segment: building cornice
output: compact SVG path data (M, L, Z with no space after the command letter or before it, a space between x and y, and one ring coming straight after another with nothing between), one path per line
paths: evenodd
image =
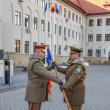
M77 5L73 2L72 2L69 0L60 0L63 2L74 8L80 12L87 15L99 15L110 14L110 13L107 9L107 12L94 12L92 13L87 10L85 10ZM81 1L78 0L79 5L81 4L79 2Z
M86 15L110 15L110 12L100 12L98 13L89 13Z
M84 14L88 13L87 12L81 8L77 6L77 5L72 2L68 0L60 0L63 2L74 8L80 12Z

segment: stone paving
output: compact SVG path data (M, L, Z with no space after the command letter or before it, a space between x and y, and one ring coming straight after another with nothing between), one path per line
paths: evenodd
M15 68L14 76L11 78L12 82L10 85L7 85L3 84L3 78L0 78L0 93L7 91L18 89L24 87L25 87L27 80L27 73L22 70L24 69L20 68Z
M86 88L86 102L82 110L110 110L110 64L109 66L105 66L99 65L101 66L96 65L94 66L90 66L87 70L88 76L87 74L86 83L87 87ZM25 88L21 88L19 89L18 89L1 93L0 94L0 110L28 110L27 108L27 104L24 100L25 90ZM61 93L57 84L53 83L52 93L51 102L47 102L43 103L42 110L67 110L67 108L66 104L63 103L63 98Z

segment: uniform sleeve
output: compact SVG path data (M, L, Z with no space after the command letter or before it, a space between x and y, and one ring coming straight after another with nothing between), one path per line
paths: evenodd
M44 79L50 80L57 83L60 83L62 81L58 78L57 78L53 75L51 74L55 74L54 73L47 71L47 70L41 62L36 61L36 63L35 61L32 67L32 70L35 74L40 76L41 77L46 78Z
M72 74L64 86L66 89L72 88L70 87L72 86L79 80L81 80L79 79L83 76L84 72L84 67L82 65L78 65L73 69L73 73Z
M60 72L64 74L66 74L66 68L58 67L57 68L58 72Z
M51 71L53 69L51 65L50 65L45 68L49 71Z

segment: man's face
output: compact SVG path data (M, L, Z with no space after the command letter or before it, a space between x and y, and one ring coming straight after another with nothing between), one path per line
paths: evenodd
M44 58L45 58L45 52L41 50L41 57Z
M46 52L42 51L42 49L36 49L36 54L40 56L41 58L45 58L45 53Z
M78 53L74 51L71 53L70 54L70 59L73 60L79 57L79 53Z

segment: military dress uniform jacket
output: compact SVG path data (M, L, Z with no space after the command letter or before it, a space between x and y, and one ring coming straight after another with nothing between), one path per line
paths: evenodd
M28 68L28 82L26 90L26 94L25 99L26 101L36 103L40 103L44 101L45 101L47 96L46 95L47 85L47 81L50 80L55 81L53 82L59 83L61 81L58 77L57 79L54 75L53 76L51 72L47 71L47 70L44 65L42 61L41 60L37 58L38 57L34 55L29 59Z
M82 105L85 101L85 86L84 82L86 74L85 68L82 61L79 60L81 59L78 59L74 61L70 64L68 66L66 69L59 67L57 68L59 72L61 72L65 74L66 84L65 83L64 88L66 88L67 95L69 100L70 104L75 105Z

